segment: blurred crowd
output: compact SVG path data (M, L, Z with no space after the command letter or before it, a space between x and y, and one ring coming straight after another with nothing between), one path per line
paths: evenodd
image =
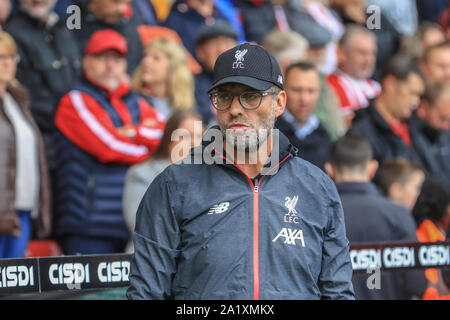
M445 241L450 227L450 3L445 0L61 0L0 0L0 258L20 257L31 254L29 245L35 240L53 240L64 254L88 254L132 252L131 234L134 228L135 214L141 199L153 179L169 165L181 159L189 148L201 142L203 131L217 124L207 91L212 86L214 63L221 53L243 42L253 42L265 47L281 65L287 97L286 110L275 124L300 151L299 155L322 169L334 179L343 203L348 238L351 244L402 241ZM364 278L353 278L358 298L401 298L450 299L450 291L443 270L427 269L425 275L418 271L383 275L381 291L367 289ZM178 128L189 134L175 141L171 138Z

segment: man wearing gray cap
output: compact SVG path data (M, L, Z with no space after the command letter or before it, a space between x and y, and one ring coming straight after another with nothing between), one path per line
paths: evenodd
M155 179L144 196L138 209L134 237L135 251L130 270L130 286L127 292L128 299L256 299L355 299L351 281L352 271L341 203L333 182L324 172L297 156L298 151L283 134L273 129L275 120L283 113L286 103L286 94L280 69L275 59L260 46L243 44L226 51L217 59L214 69L214 82L209 91L212 105L216 108L218 125L206 131L202 145L191 150L191 156L176 164L171 165Z
M195 76L195 96L197 103L197 110L202 117L203 121L207 125L213 121L215 117L211 107L207 90L211 87L213 80L213 70L215 62L218 56L225 51L237 45L238 33L229 23L223 20L217 20L214 24L203 26L199 31L196 38L196 48L195 46L196 55L203 69L201 73Z

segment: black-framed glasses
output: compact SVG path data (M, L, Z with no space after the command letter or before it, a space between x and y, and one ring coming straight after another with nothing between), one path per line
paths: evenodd
M13 54L15 55L0 55L0 61L4 61L9 59L10 60L17 64L20 62L20 56L17 54Z
M234 97L237 96L239 97L239 101L242 107L247 110L252 110L257 109L260 105L264 96L271 95L275 95L279 93L272 91L267 92L249 91L244 92L237 95L233 95L227 92L222 92L218 91L220 92L215 92L209 95L212 104L216 109L220 111L224 111L230 108Z

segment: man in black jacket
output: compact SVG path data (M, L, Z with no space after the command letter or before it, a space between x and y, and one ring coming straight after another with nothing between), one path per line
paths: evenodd
M279 129L286 135L293 145L299 149L299 155L304 159L314 164L323 170L325 162L328 160L328 153L331 143L331 139L326 129L322 126L314 112L320 93L320 76L318 71L313 64L306 62L300 62L290 66L286 69L285 80L285 85L287 96L286 111L277 119L276 126Z
M414 108L418 106L422 94L424 90L424 82L420 70L413 64L407 60L396 57L387 64L383 72L382 79L382 93L368 107L357 112L349 132L360 134L368 138L372 145L375 159L380 163L387 159L398 157L404 158L425 168L428 156L425 144L420 134L409 125L409 119Z
M427 154L429 155L427 165L428 170L431 174L436 175L450 177L450 84L435 84L427 87L420 106L412 116L410 121L410 125L421 134L427 146Z
M330 151L330 161L325 167L328 174L335 180L343 205L347 235L351 244L389 242L397 241L410 242L417 241L415 223L412 216L405 208L393 203L382 195L370 181L376 172L378 165L377 161L372 159L372 150L369 142L365 137L358 135L348 135L341 138L334 143ZM416 297L421 297L426 287L426 279L423 271L389 272L382 271L380 275L380 287L371 289L367 286L368 274L354 274L352 281L357 299L410 299Z
M43 136L50 171L56 167L56 158L53 139L54 125L53 121L54 113L60 99L71 87L81 74L81 61L78 48L73 35L66 27L65 22L60 20L53 10L56 0L46 0L38 3L27 0L21 0L21 10L9 20L6 26L6 31L10 33L16 41L21 61L18 65L17 78L31 93L31 112Z

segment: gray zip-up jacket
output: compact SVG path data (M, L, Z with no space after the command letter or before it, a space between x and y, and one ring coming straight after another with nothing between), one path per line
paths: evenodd
M228 157L204 144L192 150L191 160L206 150L211 150L209 161L205 156L201 164L174 164L165 169L151 184L138 209L134 236L135 252L131 263L130 284L127 294L129 299L284 299L355 299L352 284L352 267L349 255L349 243L346 237L343 210L334 183L323 171L296 156L298 150L291 145L286 137L280 132L278 148L280 160L272 161L265 166L266 174L250 179L231 161L219 163Z

